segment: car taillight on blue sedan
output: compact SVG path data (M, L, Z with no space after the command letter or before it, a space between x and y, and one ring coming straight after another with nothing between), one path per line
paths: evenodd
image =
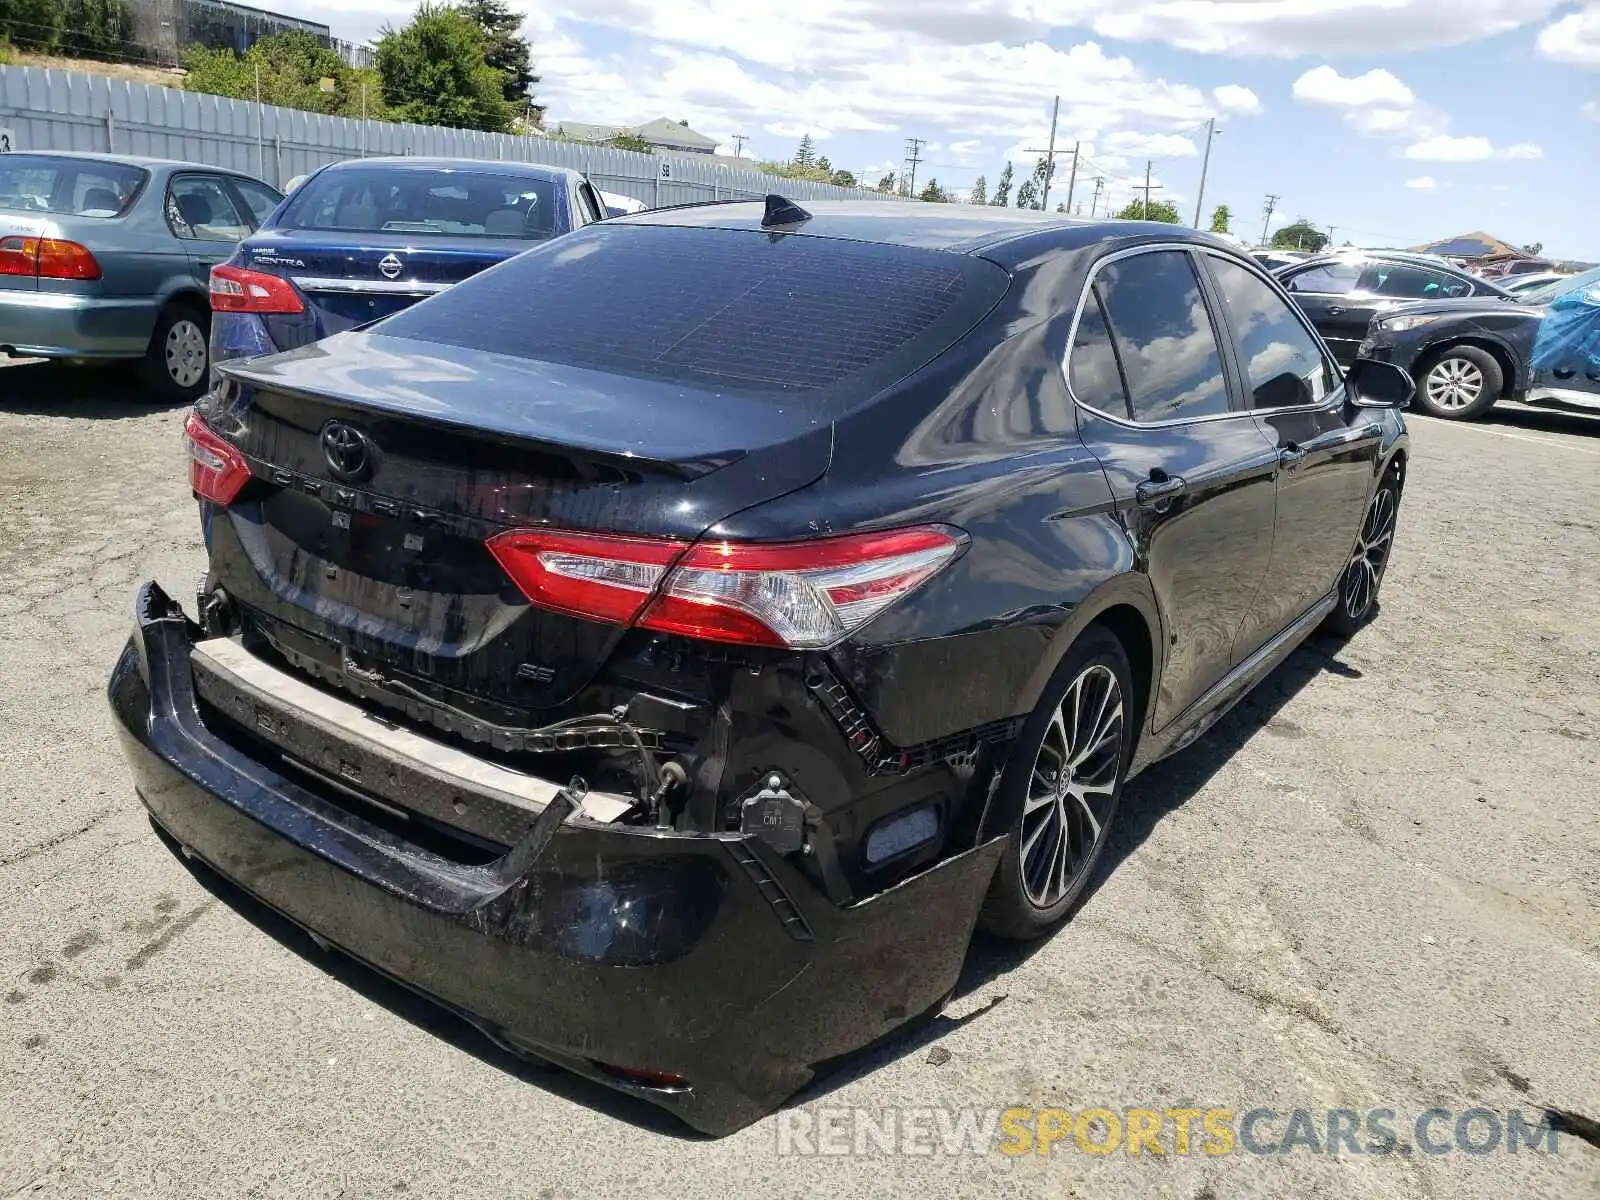
M287 279L274 275L225 264L212 267L210 278L210 302L213 312L273 314L291 314L304 312L304 302L292 284Z

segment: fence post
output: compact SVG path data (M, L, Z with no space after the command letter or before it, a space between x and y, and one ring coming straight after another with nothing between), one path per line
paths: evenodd
M111 109L107 108L105 115L106 136L107 144L107 153L115 153L115 148L114 138L115 122L114 115Z
M283 184L282 157L282 139L281 134L274 134L274 186L281 191Z

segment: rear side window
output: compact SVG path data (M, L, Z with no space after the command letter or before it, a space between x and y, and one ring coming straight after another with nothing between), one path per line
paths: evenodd
M1081 346L1087 358L1084 375L1102 388L1102 395L1112 395L1106 352L1095 343L1100 330L1108 331L1113 366L1119 370L1129 418L1141 422L1180 420L1228 412L1230 403L1219 344L1190 255L1180 251L1152 251L1113 261L1098 269L1092 290L1104 323L1081 321L1068 374L1076 391L1079 372L1076 360ZM1116 406L1106 408L1078 392L1080 401L1116 414Z
M1291 292L1343 295L1354 289L1362 272L1357 265L1348 263L1328 263L1299 272L1284 279L1285 288Z
M6 154L0 157L0 209L104 218L120 216L128 209L148 178L148 172L132 166L91 160L77 160L38 155Z
M1412 299L1438 299L1462 297L1472 295L1473 285L1446 272L1426 267L1403 263L1379 262L1371 265L1365 286L1369 290L1386 297Z
M871 377L888 384L946 348L977 321L1003 292L1010 277L995 265L971 256L799 235L601 223L510 260L384 321L375 332L514 356L734 391L808 393Z
M279 194L266 186L249 180L234 178L231 183L243 198L250 211L254 224L259 226L270 216L282 198Z
M554 237L559 231L557 188L552 181L485 170L364 168L354 167L325 170L295 189L275 227L357 233L411 233L538 240Z

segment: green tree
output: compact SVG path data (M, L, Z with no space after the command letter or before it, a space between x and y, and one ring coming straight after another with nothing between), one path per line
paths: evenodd
M77 57L90 58L103 57L108 58L139 57L139 49L134 40L135 24L134 15L126 0L69 0L64 6L67 11L67 25L62 46L67 54Z
M1294 222L1281 228L1273 234L1270 245L1275 249L1292 249L1309 251L1314 253L1322 250L1327 245L1328 237L1306 218L1301 217Z
M833 169L831 162L827 156L823 155L818 157L813 164L816 169L822 172L827 176L831 176Z
M1177 224L1182 222L1174 203L1166 201L1152 201L1148 203L1142 200L1135 200L1114 215L1117 220L1141 220Z
M889 172L880 177L876 185L875 190L881 193L892 194L896 189L897 177L895 172Z
M1038 210L1043 208L1047 173L1053 178L1053 165L1049 163L1042 157L1037 160L1033 175L1018 188L1017 207Z
M829 182L835 186L850 188L858 186L857 181L853 173L845 169L838 169L833 172Z
M1523 248L1525 253L1535 257L1539 256L1543 249L1542 242L1536 242L1527 245Z
M1231 212L1226 204L1216 206L1211 217L1210 232L1225 234L1230 232Z
M816 166L815 144L809 132L803 136L791 161L796 166L804 168Z
M641 153L652 153L652 148L649 142L634 131L628 130L610 139L606 144L614 148Z
M214 50L194 46L184 55L185 89L247 100L256 99L258 74L262 102L312 112L353 117L385 117L381 81L375 71L351 69L338 55L309 33L295 31L259 39L241 60L231 49ZM324 81L331 81L331 89L324 86Z
M951 194L939 185L936 179L930 177L929 181L918 195L918 199L925 202L948 203L952 201Z
M968 198L968 204L983 205L987 203L987 184L985 176L981 175L975 180Z
M988 203L993 206L1008 206L1013 179L1013 169L1011 164L1007 162L998 178L993 197Z
M398 120L498 132L509 131L515 111L505 100L503 75L486 61L482 29L461 10L435 0L422 0L410 24L398 30L385 25L377 43L377 66L383 82L384 101Z
M502 0L460 0L460 9L482 30L485 62L502 74L502 93L506 101L524 112L533 98L533 88L541 78L532 71L530 43L520 33L524 17Z
M61 50L68 30L69 4L58 0L0 0L0 37L7 40L18 49L49 53Z

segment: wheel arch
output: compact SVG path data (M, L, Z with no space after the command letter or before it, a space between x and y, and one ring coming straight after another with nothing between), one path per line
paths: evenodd
M1077 605L1051 639L1016 706L1018 712L1031 712L1038 704L1051 678L1074 644L1089 627L1098 624L1108 629L1122 644L1129 660L1139 710L1134 749L1142 738L1162 668L1164 644L1160 611L1147 577L1131 571L1108 579Z

